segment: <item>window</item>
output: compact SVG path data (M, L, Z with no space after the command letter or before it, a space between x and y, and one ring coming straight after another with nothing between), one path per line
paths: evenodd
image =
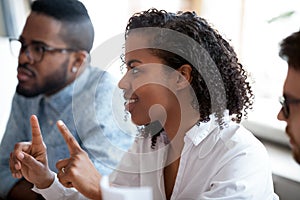
M285 123L277 120L277 114L281 107L278 102L278 98L282 93L282 89L287 69L287 64L278 55L280 41L292 33L299 30L300 9L298 0L291 0L287 1L281 0L276 1L270 0L203 0L201 15L206 18L222 33L229 39L234 47L242 64L243 64L251 75L251 80L255 94L255 102L253 112L250 112L248 120L244 121L244 125L258 135L267 139L271 139L284 144L289 144L284 132Z
M23 27L29 8L29 0L2 0L0 3L0 59L6 61L2 64L3 72L0 76L0 89L2 96L0 100L1 109L0 114L0 142L6 126L9 115L11 106L11 103L17 82L16 75L17 59L12 56L10 51L9 42L7 36L14 37L18 37Z
M160 1L162 0L144 1L137 0L123 1L107 1L105 4L101 3L95 3L95 1L89 0L81 0L87 8L94 26L95 30L95 40L92 52L91 53L92 60L91 61L93 66L97 66L103 68L111 73L120 79L122 75L120 72L121 61L120 58L120 54L122 50L121 46L125 43L121 40L124 39L124 33L128 19L136 12L148 9L154 7L158 9L163 9L175 12L182 9L185 5L182 0L168 0ZM116 47L120 47L119 51L117 51Z
M4 15L1 17L0 24L0 35L2 36L19 37L20 34L25 22L26 16L28 15L30 3L30 0L2 0L4 1L0 1L0 10L2 10L1 14L0 15Z
M128 19L133 13L153 7L175 12L179 10L193 10L206 19L226 38L230 40L236 51L241 62L251 75L251 80L256 98L253 111L249 112L249 118L243 122L246 127L259 136L269 139L273 139L282 143L288 144L288 140L284 132L285 123L277 120L277 113L280 109L280 105L278 99L282 92L282 88L287 68L286 63L278 55L278 46L280 41L291 33L299 29L299 13L300 9L298 0L291 0L287 1L281 0L276 1L270 0L172 0L158 1L160 0L146 1L135 0L127 1L107 1L104 10L101 4L90 0L82 0L89 12L94 24L96 34L94 47L92 53L92 65L103 67L113 74L118 74L117 78L121 78L119 67L121 64L118 52L105 63L105 59L108 59L108 47L113 45L113 37L122 39L125 27Z

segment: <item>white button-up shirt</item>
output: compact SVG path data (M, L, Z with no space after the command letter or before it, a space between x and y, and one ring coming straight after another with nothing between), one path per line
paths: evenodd
M260 200L266 200L279 199L275 193L274 194L271 168L267 151L260 141L255 138L251 133L241 126L235 123L231 122L221 130L213 119L206 123L201 123L191 128L186 134L184 138L184 146L181 154L180 163L172 195L170 200L206 200L210 199L227 200L247 199ZM153 191L153 200L166 200L164 185L163 169L165 165L168 145L165 144L165 136L162 134L158 137L155 149L151 149L151 138L137 138L131 150L123 158L117 170L116 169L110 177L111 183L115 186L150 186ZM75 199L76 195L72 196L69 190L58 190L58 183L56 180L49 189L38 191L42 194L48 193L47 199L58 199L54 197L63 191L69 193L69 199ZM51 192L51 188L55 188L55 193ZM63 199L68 199L65 195Z
M273 189L272 173L268 155L264 146L248 131L238 124L232 123L222 130L212 121L200 124L195 126L187 132L184 141L184 147L181 155L179 168L172 194L171 200L202 200L206 199L231 200L241 199L266 200L270 200L278 198ZM148 186L152 187L153 191L154 200L165 200L163 169L166 161L167 149L163 141L163 136L157 139L157 149L151 149L151 139L149 138L136 140L131 154L126 154L117 170L110 177L112 183L116 186Z

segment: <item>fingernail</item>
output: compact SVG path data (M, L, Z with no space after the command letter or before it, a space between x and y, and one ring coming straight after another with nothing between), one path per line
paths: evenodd
M57 121L58 125L63 126L64 124L62 120L59 120Z
M19 154L18 152L17 158L21 160L24 158L24 154L20 152Z

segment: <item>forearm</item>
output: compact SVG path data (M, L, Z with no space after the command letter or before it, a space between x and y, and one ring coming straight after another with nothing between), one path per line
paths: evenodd
M56 176L53 182L49 187L44 189L40 189L35 186L34 186L32 190L42 195L45 199L58 200L84 200L88 199L76 190L77 189L71 188L65 188L58 180Z
M37 188L42 189L49 188L53 183L55 179L56 174L53 172L51 170L49 174L46 178L45 176L41 182L40 180L42 179L37 179L39 180L35 183L34 184Z

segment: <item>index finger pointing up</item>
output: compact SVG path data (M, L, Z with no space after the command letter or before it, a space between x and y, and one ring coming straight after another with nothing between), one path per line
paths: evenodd
M43 143L43 141L40 128L39 124L38 119L35 115L32 115L30 119L31 126L32 132L32 144L34 145L38 145L42 143Z
M64 138L65 142L66 141L70 154L71 155L75 154L83 150L81 148L80 146L76 140L67 127L60 119L58 122L57 120L57 125Z

